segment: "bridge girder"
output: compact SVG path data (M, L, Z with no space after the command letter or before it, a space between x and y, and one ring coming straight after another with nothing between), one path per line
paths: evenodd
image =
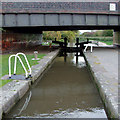
M112 14L75 14L77 13L73 14L69 13L65 14L61 13L52 13L48 14L49 13L45 14L2 14L2 23L0 26L7 29L13 29L18 28L24 31L27 31L29 27L36 31L39 30L43 31L52 30L71 30L88 29L119 29L120 25L120 15Z

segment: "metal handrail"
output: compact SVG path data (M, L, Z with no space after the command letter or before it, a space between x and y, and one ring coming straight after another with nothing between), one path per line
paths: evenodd
M17 56L22 55L23 55L25 59L29 69L30 70L29 75L30 77L32 72L30 65L26 56L24 53L17 53L15 58L14 69L14 76L16 73L16 68L17 60Z
M9 78L11 78L11 58L14 57L16 58L16 56L19 60L22 66L25 71L26 75L26 78L28 78L28 73L20 57L16 55L11 55L9 58Z

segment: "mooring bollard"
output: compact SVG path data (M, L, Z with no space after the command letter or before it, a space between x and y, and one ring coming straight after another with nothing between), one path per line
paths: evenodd
M31 59L33 60L39 60L41 58L38 58L38 51L34 51L34 55L36 57Z
M36 60L37 60L37 57L38 51L34 51L34 55Z

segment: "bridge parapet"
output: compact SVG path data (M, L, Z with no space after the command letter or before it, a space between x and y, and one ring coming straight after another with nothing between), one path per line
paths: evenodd
M107 14L120 14L120 1L118 0L89 0L91 2L88 2L88 0L75 0L73 2L70 0L65 0L65 2L64 2L61 0L54 0L54 3L53 0L48 0L48 2L42 2L42 0L38 0L37 2L12 2L13 0L6 2L4 2L8 0L4 0L2 3L2 13L86 13ZM71 2L68 2L69 1ZM94 1L96 2L93 2Z

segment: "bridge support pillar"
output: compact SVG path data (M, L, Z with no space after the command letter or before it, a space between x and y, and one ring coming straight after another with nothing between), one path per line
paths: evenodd
M43 38L43 34L42 33L38 36L40 36L39 41L40 39L40 44L42 44Z
M36 34L37 40L39 44L42 44L43 38L42 31L40 34Z
M120 31L114 31L113 40L113 44L119 46L120 46Z

